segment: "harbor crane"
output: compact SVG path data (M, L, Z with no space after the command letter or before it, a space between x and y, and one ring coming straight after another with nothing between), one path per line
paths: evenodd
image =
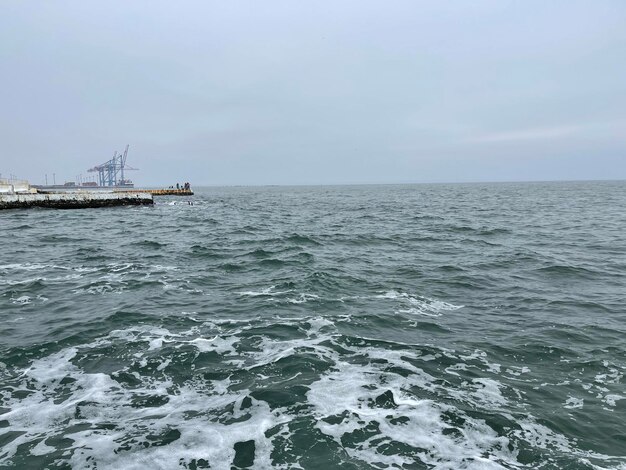
M115 151L113 158L106 162L88 169L88 172L98 172L98 184L103 187L124 186L132 185L131 181L125 178L125 171L138 170L126 165L126 161L128 153L129 145L127 145L122 155Z

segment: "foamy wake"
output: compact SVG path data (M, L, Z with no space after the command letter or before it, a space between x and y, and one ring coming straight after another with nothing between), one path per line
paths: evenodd
M517 395L497 379L499 370L480 351L465 356L443 348L424 355L416 346L395 343L390 347L366 338L348 340L337 332L334 320L325 316L270 321L272 326L291 328L303 333L293 339L268 338L254 331L270 325L269 321L211 321L182 332L147 326L116 330L94 342L65 349L35 361L25 370L0 369L4 381L14 384L0 392L5 413L0 416L3 434L14 433L0 452L0 465L14 465L19 451L45 457L51 463L69 462L73 468L124 469L199 467L206 464L217 469L230 469L237 456L236 447L246 442L253 450L254 468L306 468L307 452L294 450L303 438L334 454L335 462L349 462L363 468L400 468L418 463L436 469L492 469L525 467L518 460L518 444L569 455L581 462L594 459L598 469L601 462L620 464L610 457L579 450L574 442L540 424L528 412L512 417L517 405L511 399ZM258 394L297 381L307 388L296 403L275 403L258 398ZM517 429L503 434L464 409L500 414L516 422ZM446 372L451 382L434 377L419 367L441 358L453 363ZM467 364L485 364L480 377L470 382L453 381ZM108 373L90 371L99 359L112 371ZM217 357L222 373L206 362ZM567 406L579 404L569 400Z

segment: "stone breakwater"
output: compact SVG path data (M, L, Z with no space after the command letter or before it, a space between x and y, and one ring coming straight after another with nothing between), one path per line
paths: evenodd
M38 194L0 194L0 210L7 209L29 208L34 207L64 209L89 208L131 205L149 205L154 203L152 194L143 192L137 193L119 193L76 192L72 193Z

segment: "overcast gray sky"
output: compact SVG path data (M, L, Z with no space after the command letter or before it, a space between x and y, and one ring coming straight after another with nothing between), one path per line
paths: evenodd
M369 1L358 0L89 1L1 1L0 8L0 170L40 182L55 171L58 181L72 178L131 144L128 163L142 170L131 175L139 185L165 185L188 180L197 185L373 183L626 178L626 0L504 1Z

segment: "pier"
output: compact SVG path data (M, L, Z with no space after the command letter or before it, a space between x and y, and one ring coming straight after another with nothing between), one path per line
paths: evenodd
M68 209L105 207L135 205L150 205L154 203L152 194L145 192L126 193L104 192L69 192L65 193L59 193L43 194L37 193L7 194L0 194L0 210L38 207L43 208Z
M135 189L127 190L123 189L115 190L117 194L118 193L127 193L131 194L140 193L148 193L154 196L190 196L194 195L194 191L190 189L174 189L170 188L168 189Z

